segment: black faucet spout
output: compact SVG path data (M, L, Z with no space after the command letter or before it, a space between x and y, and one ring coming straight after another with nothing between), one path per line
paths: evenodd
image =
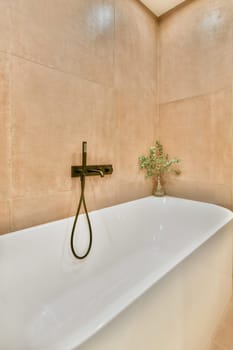
M104 177L104 172L100 169L90 168L86 171L89 173L92 172L90 173L95 173L101 175L99 176Z

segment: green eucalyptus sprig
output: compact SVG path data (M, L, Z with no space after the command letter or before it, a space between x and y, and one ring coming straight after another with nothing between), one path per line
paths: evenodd
M166 172L169 173L173 172L177 175L181 174L180 173L180 170L176 168L172 167L176 164L180 163L181 161L180 159L176 158L169 159L169 158L168 154L164 154L164 152L162 144L157 140L155 146L151 146L149 150L149 155L147 156L143 155L139 157L139 164L141 169L145 169L146 171L146 177L157 176L161 175Z

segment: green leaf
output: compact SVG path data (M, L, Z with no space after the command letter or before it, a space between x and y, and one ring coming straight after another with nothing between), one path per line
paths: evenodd
M177 175L178 175L182 172L178 169L174 169L172 166L181 162L181 160L175 157L176 158L169 159L169 158L168 154L164 154L163 146L158 139L157 141L156 139L155 146L151 146L149 149L149 155L147 156L143 155L138 158L139 160L139 165L141 169L145 169L146 171L146 177L149 177L161 174L165 172L171 173L172 172Z

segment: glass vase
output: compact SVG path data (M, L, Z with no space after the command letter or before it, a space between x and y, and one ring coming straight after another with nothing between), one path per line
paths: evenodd
M165 195L165 191L161 183L161 177L159 174L157 177L157 181L155 186L155 190L153 194L154 196L161 197Z

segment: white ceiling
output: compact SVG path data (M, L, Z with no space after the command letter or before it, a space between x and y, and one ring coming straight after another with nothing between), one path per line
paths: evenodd
M150 9L156 16L160 16L178 5L186 0L140 0L144 5Z

